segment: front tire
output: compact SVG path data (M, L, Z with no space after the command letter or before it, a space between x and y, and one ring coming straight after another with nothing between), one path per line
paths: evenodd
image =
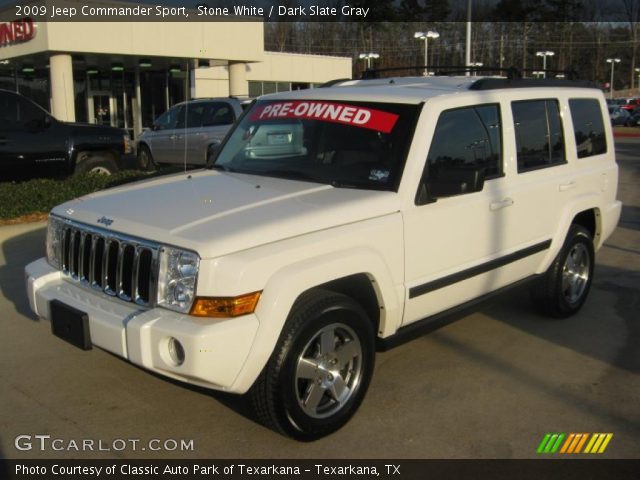
M137 152L138 166L142 171L149 172L154 171L158 168L149 149L146 145L140 145Z
M249 393L250 399L259 421L276 431L300 440L308 441L317 439L336 431L348 422L358 408L367 390L373 372L375 351L373 324L360 305L344 295L322 290L314 290L305 294L296 302L284 327L272 356Z
M558 255L548 270L532 290L532 297L537 307L546 315L557 318L566 318L578 312L586 300L591 285L595 260L593 241L592 237L588 230L581 226L573 224L570 228L564 244Z

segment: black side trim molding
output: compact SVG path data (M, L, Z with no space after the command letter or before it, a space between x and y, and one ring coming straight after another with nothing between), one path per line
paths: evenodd
M427 283L410 288L409 293L409 298L411 299L425 294L451 285L475 276L482 274L540 252L549 248L551 244L551 240L547 240L485 263L457 272Z
M539 275L532 275L514 283L444 311L414 322L406 326L399 328L395 334L385 338L377 338L376 343L376 347L378 351L386 351L401 345L407 342L455 322L463 318L474 311L474 307L492 298L515 288L520 287L535 281L539 278Z

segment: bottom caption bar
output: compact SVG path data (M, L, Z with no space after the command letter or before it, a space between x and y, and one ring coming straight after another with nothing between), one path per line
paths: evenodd
M122 478L177 479L207 478L230 479L288 479L313 480L333 478L360 479L384 478L408 480L439 479L451 480L480 479L543 479L581 480L596 479L637 480L640 469L640 460L545 460L274 460L67 460L0 460L0 478L5 479L118 479Z

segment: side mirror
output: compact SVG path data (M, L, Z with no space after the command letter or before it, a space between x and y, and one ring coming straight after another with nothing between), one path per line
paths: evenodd
M151 127L152 132L153 131L157 131L162 129L161 128L159 124L153 123Z

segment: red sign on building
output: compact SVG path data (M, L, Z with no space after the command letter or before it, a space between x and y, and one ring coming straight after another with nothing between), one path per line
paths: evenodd
M32 19L27 17L22 19L16 20L10 22L0 23L0 47L6 46L17 43L29 41L35 37L35 28Z

